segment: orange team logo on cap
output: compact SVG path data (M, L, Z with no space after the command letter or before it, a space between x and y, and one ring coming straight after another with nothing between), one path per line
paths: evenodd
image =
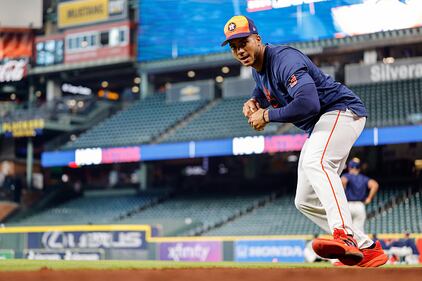
M225 26L224 31L226 38L227 39L234 35L244 33L251 33L250 29L249 28L249 23L246 17L242 16L234 16L227 22Z
M245 16L235 16L228 20L224 27L224 32L226 39L221 45L223 46L227 44L229 40L236 38L246 37L252 34L258 34L258 32L252 20L248 18Z
M236 24L233 22L231 22L228 26L228 30L232 32L236 29Z

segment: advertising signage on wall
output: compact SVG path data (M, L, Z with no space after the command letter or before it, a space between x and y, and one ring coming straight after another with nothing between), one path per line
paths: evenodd
M70 1L59 3L58 8L58 24L59 28L66 28L83 25L92 24L115 20L119 20L127 18L127 0L80 0L78 1Z
M393 81L400 80L417 79L422 78L422 56L409 59L399 59L390 64L382 63L383 62L369 65L359 64L354 64L346 65L345 72L346 84L349 85L365 84L372 83Z
M25 76L27 71L27 61L23 59L21 60L9 60L1 62L0 60L0 83L5 82L9 82L18 81L22 80Z
M130 32L131 24L127 21L123 21L121 22L116 22L68 30L65 31L65 53L64 62L69 63L93 61L97 61L101 59L109 59L114 58L129 59L132 54L132 49L130 43Z
M307 138L307 134L295 134L293 135L280 135L260 137L258 136L229 139L209 140L185 142L156 144L147 144L138 146L106 148L90 148L78 150L46 152L42 153L41 161L42 167L69 166L97 165L99 164L133 162L187 158L253 154L295 151L299 151ZM369 128L365 129L356 142L354 146L373 146L385 144L393 144L415 142L422 142L422 125L414 125L412 126L405 126L374 128ZM249 147L253 145L256 147Z
M304 262L304 256L305 240L241 240L235 242L234 253L234 259L238 262Z
M0 59L13 59L28 58L32 56L34 37L32 32L5 32L1 31L0 34ZM2 23L4 22L0 22L0 28Z
M422 25L422 0L382 0L378 1L368 0L250 0L228 1L196 1L178 0L156 1L139 1L139 12L138 61L147 61L161 59L169 59L184 56L218 53L229 51L229 47L223 48L219 45L224 41L223 28L226 21L234 15L245 15L253 19L264 41L269 43L278 44L348 36L396 29L409 28Z
M44 37L36 37L35 41L36 63L37 66L46 66L51 65L60 64L64 62L64 36L61 34L57 34L59 35Z
M100 260L104 259L104 250L100 249L84 250L52 250L34 249L29 250L24 250L24 258L32 260L87 260L85 261L94 260Z
M158 249L158 254L159 260L183 261L204 262L215 262L222 261L222 241L185 241L183 242L172 242L160 243Z
M144 231L75 231L71 232L57 231L50 231L48 232L38 232L28 233L28 238L27 245L28 249L95 249L99 248L106 249L147 249L146 240L146 236Z
M45 125L44 119L31 119L33 120L28 120L8 122L3 122L2 125L2 129L6 137L33 137L42 134L42 131Z

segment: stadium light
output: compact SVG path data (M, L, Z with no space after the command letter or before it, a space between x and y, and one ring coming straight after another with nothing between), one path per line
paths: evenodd
M196 74L193 70L191 70L187 72L187 76L190 78L194 78Z
M221 83L225 80L224 79L223 77L219 75L219 77L218 75L215 79L217 83Z
M138 86L133 86L132 88L132 92L135 93L139 93L139 89L140 90Z
M221 69L222 73L226 74L230 72L230 68L226 66L223 66Z
M383 63L386 64L391 64L395 62L395 61L394 57L385 57L387 58L383 58Z

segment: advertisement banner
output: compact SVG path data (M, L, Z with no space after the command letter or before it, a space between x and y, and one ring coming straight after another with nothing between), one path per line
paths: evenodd
M64 62L64 34L56 34L54 35L44 36L40 36L35 38L35 50L36 66L47 66L51 65L60 64Z
M24 258L32 260L91 260L100 260L104 259L104 249L91 250L87 251L88 250L50 250L34 249L29 250L24 250Z
M58 24L59 28L62 28L95 23L104 22L110 20L123 19L127 17L127 5L126 0L85 0L81 1L73 1L60 3L58 6Z
M31 32L0 32L0 59L12 59L29 58L32 56L34 37Z
M234 258L236 262L304 262L304 250L306 242L305 240L240 240L235 242L234 253Z
M212 100L215 96L215 84L213 80L205 80L201 81L183 82L173 84L167 89L166 94L166 101L170 103L177 102L186 102L202 100Z
M397 59L392 63L379 63L367 65L363 64L354 64L346 65L345 70L345 79L347 85L354 85L374 83L394 81L400 80L417 79L422 78L422 57L416 57L409 59Z
M73 232L52 231L46 232L28 233L28 242L27 240L28 249L95 249L99 248L106 249L147 249L146 240L146 236L144 231L109 231Z
M45 124L44 119L34 119L30 120L26 120L9 122L4 122L2 125L2 129L6 137L32 137L43 134L42 133L42 131L45 126Z
M100 59L117 59L124 60L129 59L132 55L132 48L130 44L130 35L131 23L127 21L121 21L117 22L107 23L85 27L69 29L64 32L65 49L64 54L64 64L92 61L97 61Z
M105 164L114 163L118 163L137 162L141 160L141 156L140 147L138 146L135 146L131 147L124 147L108 148L104 148L100 151L102 151L102 159L101 163Z
M1 250L0 251L0 260L10 259L14 259L15 258L15 254L14 250L10 249L3 249Z
M222 261L222 243L219 241L191 241L187 242L172 242L160 243L158 249L158 259L161 260L184 261L203 262L215 262Z
M305 134L295 134L293 135L289 135L269 136L265 137L265 147L264 152L269 153L279 152L296 151L300 151L302 148L308 136Z
M2 62L0 62L0 83L3 82L21 81L26 75L27 71L27 61L23 59L19 60L10 60Z

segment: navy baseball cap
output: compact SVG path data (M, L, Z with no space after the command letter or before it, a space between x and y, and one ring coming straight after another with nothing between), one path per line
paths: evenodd
M245 16L233 16L232 18L228 20L224 27L224 33L226 37L226 39L221 45L221 46L225 46L231 39L240 38L246 37L252 34L258 34L258 31L253 21L249 18Z
M350 168L353 168L360 169L360 161L361 163L360 159L355 157L356 158L351 159L348 164L349 169Z

